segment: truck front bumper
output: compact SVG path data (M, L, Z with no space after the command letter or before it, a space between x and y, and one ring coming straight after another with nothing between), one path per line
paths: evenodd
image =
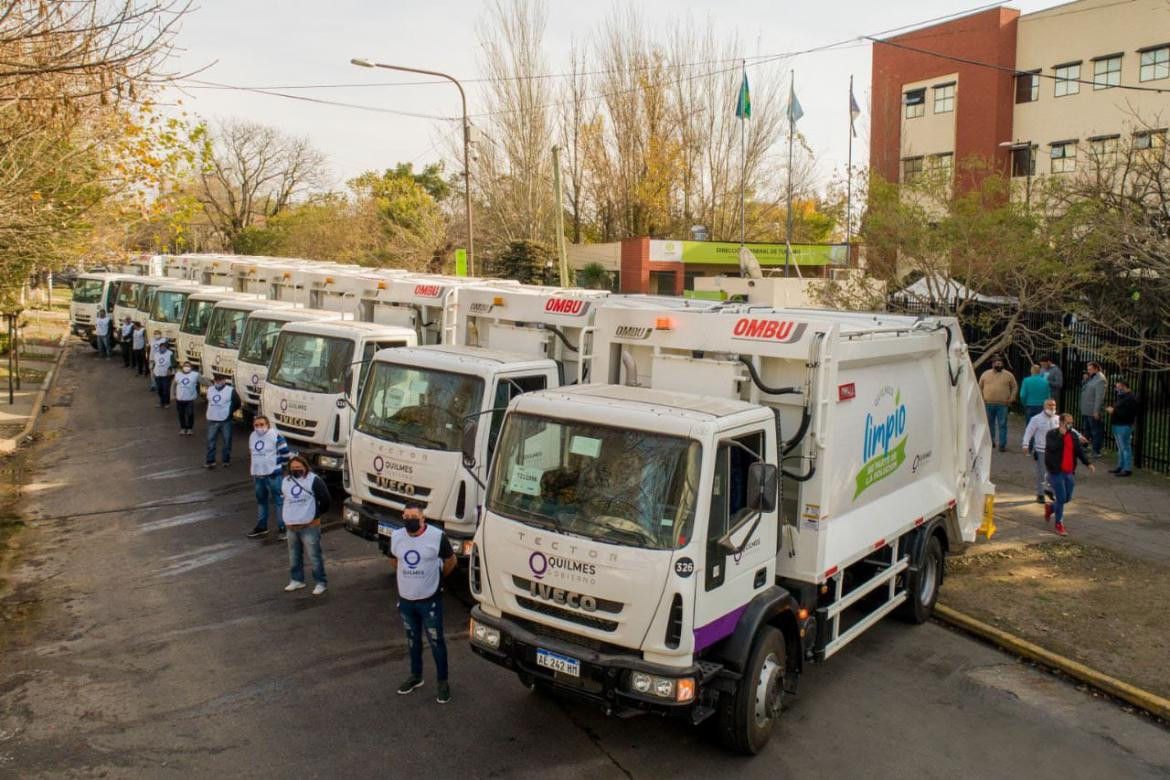
M379 548L383 554L389 554L389 540L392 531L403 526L402 512L393 508L358 502L351 498L346 498L343 509L343 523L345 528L351 532L366 539L377 541ZM470 553L473 535L445 529L443 521L428 519L428 523L444 529L453 550L458 558L465 559Z
M715 712L714 705L719 693L718 678L724 669L720 664L702 662L686 667L670 667L646 662L634 652L609 652L584 646L541 632L540 624L503 617L490 617L477 605L471 609L472 626L471 647L477 655L516 672L526 685L543 685L601 706L608 714L625 715L650 712L688 718L696 724ZM658 696L651 692L636 692L632 686L636 675L645 679L671 681L671 696ZM539 662L538 657L549 654L576 663L577 674L556 671ZM499 633L494 643L477 638L477 624ZM678 693L686 685L690 685L690 695L680 701Z

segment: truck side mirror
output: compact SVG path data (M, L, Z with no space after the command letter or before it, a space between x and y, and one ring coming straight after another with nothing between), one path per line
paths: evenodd
M747 508L754 512L768 513L775 510L777 502L778 488L778 471L776 465L760 462L756 462L749 465L747 485Z
M472 417L464 420L462 429L461 444L463 462L466 467L471 468L475 466L476 460L476 443L478 428L478 418Z

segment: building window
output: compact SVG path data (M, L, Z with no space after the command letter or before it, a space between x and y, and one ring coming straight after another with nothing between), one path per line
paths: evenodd
M1050 144L1051 168L1051 174L1074 172L1076 163L1076 141L1061 142Z
M904 158L902 161L902 183L907 184L913 183L919 179L923 171L924 161L923 157L920 156L916 157Z
M1164 45L1158 48L1148 49L1140 52L1140 77L1141 82L1170 78L1170 45Z
M905 119L923 117L925 112L925 88L907 91L904 95Z
M1134 148L1139 151L1160 150L1165 148L1167 131L1166 129L1160 129L1156 130L1151 130L1135 132L1134 137Z
M939 154L931 155L926 159L927 167L933 172L939 172L949 178L953 167L953 153L941 153Z
M1080 63L1071 63L1054 67L1055 82L1054 97L1060 97L1080 93Z
M1035 174L1035 158L1034 149L1027 146L1021 146L1012 149L1012 177L1023 177Z
M1017 104L1033 102L1037 101L1039 97L1039 86L1040 78L1038 70L1037 72L1021 73L1016 75L1016 92L1015 101Z
M934 86L934 114L953 112L955 99L955 83Z
M1098 166L1110 166L1116 163L1119 135L1090 138L1090 152L1092 160L1094 160Z
M1115 87L1120 84L1122 55L1118 54L1095 59L1094 66L1093 89L1097 90Z

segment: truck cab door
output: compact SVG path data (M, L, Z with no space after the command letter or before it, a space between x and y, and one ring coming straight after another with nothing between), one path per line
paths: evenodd
M717 542L742 519L748 516L747 501L748 471L752 463L769 459L767 453L775 452L774 431L760 425L723 433L715 451L711 494L706 530L704 563L695 604L696 651L714 643L734 630L734 621L727 618L774 581L777 528L775 512L764 514L754 532L750 521L731 538L737 546L747 542L740 553L729 553Z
M504 416L504 411L512 399L520 394L548 388L552 384L547 373L541 372L497 376L491 406L495 410L491 413L485 457L480 462L486 467L492 457Z

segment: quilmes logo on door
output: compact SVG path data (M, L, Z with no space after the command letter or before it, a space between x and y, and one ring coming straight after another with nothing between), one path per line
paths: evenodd
M907 428L907 407L901 400L900 390L885 385L874 399L873 411L866 413L863 447L863 464L856 477L853 500L857 499L866 489L897 471L906 460Z
M545 311L551 313L562 314L572 316L582 316L588 309L589 305L587 301L576 299L550 298L545 305Z
M792 343L800 340L808 324L782 320L773 320L745 317L737 320L733 328L733 338L764 341L772 341L780 343Z

